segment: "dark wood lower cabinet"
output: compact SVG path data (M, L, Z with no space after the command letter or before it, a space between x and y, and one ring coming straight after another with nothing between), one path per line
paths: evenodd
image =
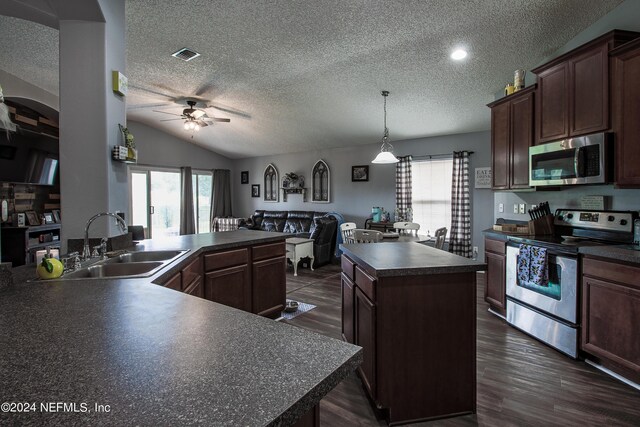
M355 288L355 315L356 319L355 326L355 344L363 347L363 362L358 369L362 378L364 384L374 401L377 395L376 378L376 307L359 288Z
M235 308L272 318L278 318L283 309L286 299L286 256L285 241L219 251L212 251L188 260L180 271L162 283L166 287Z
M355 343L354 338L354 311L355 287L353 283L346 274L342 273L341 277L342 297L342 339L349 343Z
M640 342L638 330L640 323L640 267L606 261L598 259L583 258L582 294L582 337L581 348L589 354L595 356L602 365L640 384Z
M492 310L502 316L506 316L506 242L492 239L485 238L485 261L487 265L485 290L484 299L490 306Z
M194 296L202 298L204 298L204 292L203 281L201 277L199 277L187 288L184 291L184 293Z
M252 312L266 317L277 318L284 308L284 304L286 299L286 257L278 257L255 262L253 264Z
M476 374L476 271L463 273L387 276L378 277L372 267L357 263L343 254L342 295L343 305L342 317L343 339L363 347L363 362L358 369L364 388L376 406L391 425L475 412Z
M251 286L249 272L249 267L247 264L213 271L205 273L205 298L215 302L246 311L251 311Z
M292 427L319 427L320 425L319 415L320 411L320 404L317 404L298 420Z

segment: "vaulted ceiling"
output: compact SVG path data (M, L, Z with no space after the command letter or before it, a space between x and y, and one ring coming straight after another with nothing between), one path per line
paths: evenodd
M128 0L126 4L127 28L128 119L138 121L230 157L237 158L371 143L381 140L383 128L383 101L380 90L389 90L388 121L392 141L489 129L489 111L485 106L508 81L512 81L514 69L531 69L592 23L620 4L622 0L512 0L362 1L318 0L311 2L276 1ZM0 15L0 68L55 94L58 89L57 29ZM217 123L194 134L184 131L181 121L161 121L172 117L162 112L181 113L184 97L195 97L218 108L207 108L208 116L230 118L232 123ZM188 63L172 57L172 53L185 46L202 54ZM464 47L470 52L466 59L455 63L448 56L455 47Z

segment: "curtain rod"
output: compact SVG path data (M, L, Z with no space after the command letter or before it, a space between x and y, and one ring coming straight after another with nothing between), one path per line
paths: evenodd
M412 156L413 159L430 159L440 157L452 157L454 153L441 153L443 154L426 155L422 155ZM469 155L473 154L475 152L471 151L468 151Z

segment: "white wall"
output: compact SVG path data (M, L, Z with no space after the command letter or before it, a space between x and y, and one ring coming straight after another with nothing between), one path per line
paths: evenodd
M141 123L129 121L127 127L134 136L136 146L138 150L138 164L152 166L175 167L190 166L196 169L233 169L233 164L231 160L223 156L182 140Z
M362 227L365 219L370 215L372 206L380 206L393 213L395 206L395 165L375 165L370 163L381 147L377 142L369 145L254 158L235 160L234 165L233 181L234 190L234 216L248 217L257 209L280 210L334 211L341 214L349 221L354 221ZM490 189L474 189L473 175L475 167L490 167L490 132L471 133L393 142L395 155L402 156L410 154L415 155L440 154L463 150L474 151L470 161L472 197L473 245L480 247L480 256L483 252L482 230L490 227L493 219L490 215L493 195ZM262 197L264 192L263 175L264 170L269 163L274 163L281 177L291 171L305 176L308 189L312 166L320 159L326 161L331 171L331 203L311 203L309 194L306 203L302 201L302 195L288 195L288 202L283 202L280 194L280 201L276 203L265 202L262 198L251 198L251 184L260 184ZM370 177L368 182L351 182L351 167L355 165L369 165ZM249 184L244 185L240 184L240 171L249 171Z

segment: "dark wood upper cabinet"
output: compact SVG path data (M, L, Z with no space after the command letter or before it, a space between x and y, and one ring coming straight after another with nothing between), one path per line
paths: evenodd
M538 143L551 141L567 137L569 133L568 120L569 97L568 90L568 67L566 63L562 63L540 72L537 75L538 94L536 106L537 140Z
M511 166L510 183L510 189L529 188L529 148L534 144L534 130L533 126L534 108L534 93L532 88L532 91L526 92L515 98L510 102L511 114L511 139L510 162Z
M498 190L529 188L529 156L528 151L534 140L533 114L535 85L487 105L491 108L492 132L492 188Z
M637 39L612 52L612 104L613 126L615 135L616 171L616 183L617 187L634 188L640 188L640 53L640 39Z
M609 51L639 36L639 33L617 30L613 30L531 71L537 75L538 93L536 97L536 145L565 138L609 130L611 127L609 101Z
M497 189L509 189L509 172L510 168L509 159L510 133L510 114L509 103L503 103L495 106L491 109L492 133L491 131L492 145L492 188Z

